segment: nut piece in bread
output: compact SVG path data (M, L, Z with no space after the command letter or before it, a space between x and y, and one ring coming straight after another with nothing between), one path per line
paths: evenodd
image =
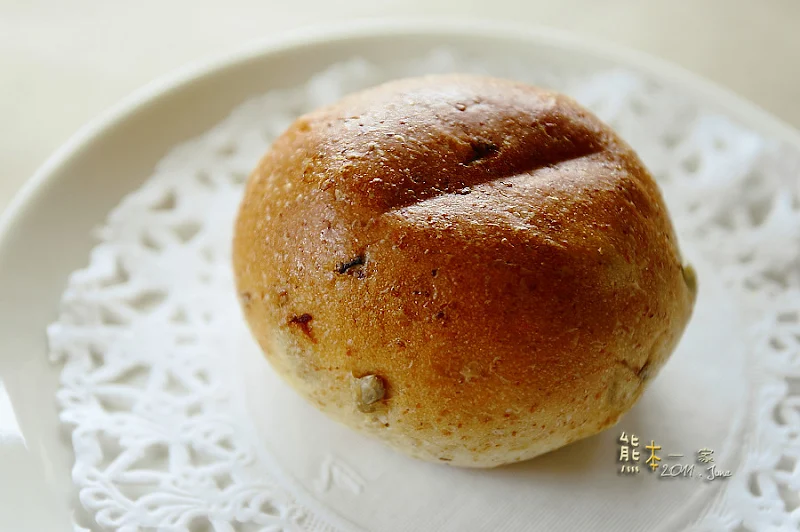
M656 183L631 148L595 116L564 95L507 80L451 75L395 81L348 97L335 104L300 117L274 144L249 179L236 225L233 257L237 285L248 324L273 367L302 395L333 418L414 457L460 466L492 467L533 457L611 427L634 403L674 349L691 315L696 289L693 271L683 267L673 228Z

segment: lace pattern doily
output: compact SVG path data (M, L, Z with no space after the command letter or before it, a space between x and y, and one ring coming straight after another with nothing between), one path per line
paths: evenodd
M322 531L356 528L332 499L309 501L308 492L323 493L334 486L354 498L370 495L367 476L331 454L319 462L303 496L284 472L266 440L288 438L280 428L266 435L253 427L246 397L241 392L238 353L254 351L235 299L229 262L232 220L248 173L271 142L298 114L334 100L344 94L393 77L447 71L488 72L553 87L573 95L617 129L639 153L661 184L686 255L705 262L738 317L743 346L746 404L738 421L735 475L683 524L693 530L763 531L800 529L800 151L769 141L725 117L702 109L677 90L627 71L569 71L554 65L537 66L438 52L411 62L379 66L356 60L332 67L298 88L271 92L241 105L222 123L202 136L173 149L141 188L125 198L100 228L87 267L71 275L56 322L48 328L51 355L63 365L58 399L61 421L70 427L76 459L72 474L87 521L79 524L113 530ZM496 522L516 530L511 507Z

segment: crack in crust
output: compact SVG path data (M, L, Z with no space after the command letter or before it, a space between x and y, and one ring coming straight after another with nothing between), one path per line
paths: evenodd
M400 180L382 180L390 192L405 188L408 192L391 198L387 193L383 213L390 212L421 203L441 195L449 194L463 196L469 196L465 192L479 186L498 182L504 179L533 175L539 170L549 167L557 167L568 162L586 158L604 151L605 146L587 142L574 142L567 137L562 137L560 146L556 146L544 152L533 150L522 154L519 146L505 147L489 143L484 140L467 139L458 141L470 145L470 151L464 162L456 163L462 170L450 167L432 168L422 177L405 180L405 176L392 176Z
M485 180L473 182L467 187L444 190L436 188L431 189L434 193L422 198L417 197L414 201L393 207L382 214L391 214L411 209L419 209L423 210L427 207L436 208L435 203L443 196L452 196L451 201L460 201L466 204L473 204L475 200L468 198L468 194L464 193L465 189L471 191L476 188L488 185L512 185L508 180L528 179L535 177L537 171L546 168L556 168L562 165L592 157L602 150L594 150L576 153L559 159L546 162L515 172L494 176L490 176ZM499 188L488 193L505 203L510 202L510 198ZM460 200L455 198L460 195ZM517 202L520 198L514 198Z
M635 376L641 380L645 380L648 375L650 367L650 359L646 360L644 364L640 368L636 368L627 361L625 360L617 359L616 363L624 367L632 372Z
M359 198L358 208L373 216L418 203L435 196L458 193L467 196L471 187L534 172L595 154L602 154L597 163L626 163L617 159L619 140L594 117L577 106L569 98L545 90L482 78L479 98L475 93L475 80L453 75L442 79L439 89L431 89L431 79L403 80L373 89L368 103L354 98L344 100L338 109L324 109L307 116L301 124L316 123L318 128L292 130L287 138L295 147L286 147L303 158L303 181L315 181L319 190L329 190L335 205L345 208L351 204L346 198ZM459 107L452 104L461 101L475 101L480 103ZM314 152L295 151L300 146L315 146ZM398 102L396 93L400 92L405 96Z

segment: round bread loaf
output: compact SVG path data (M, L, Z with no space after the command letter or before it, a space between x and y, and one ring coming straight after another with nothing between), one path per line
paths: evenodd
M601 121L566 96L503 79L450 75L401 80L367 90L299 118L274 144L249 179L236 226L233 256L237 286L249 326L272 365L299 393L335 419L414 457L461 466L490 467L531 458L610 427L630 408L673 351L690 317L696 292L694 273L682 263L673 229L658 188L632 149Z

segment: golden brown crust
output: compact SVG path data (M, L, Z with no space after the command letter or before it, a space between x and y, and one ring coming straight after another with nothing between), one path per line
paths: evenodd
M695 295L684 279L675 236L657 186L632 150L598 119L565 96L505 80L463 76L440 76L397 81L366 91L298 119L264 157L248 183L236 228L233 263L248 323L271 363L308 399L334 417L419 458L485 468L528 458L607 428L629 409L672 351L689 319ZM361 392L368 398L382 398L363 405Z

